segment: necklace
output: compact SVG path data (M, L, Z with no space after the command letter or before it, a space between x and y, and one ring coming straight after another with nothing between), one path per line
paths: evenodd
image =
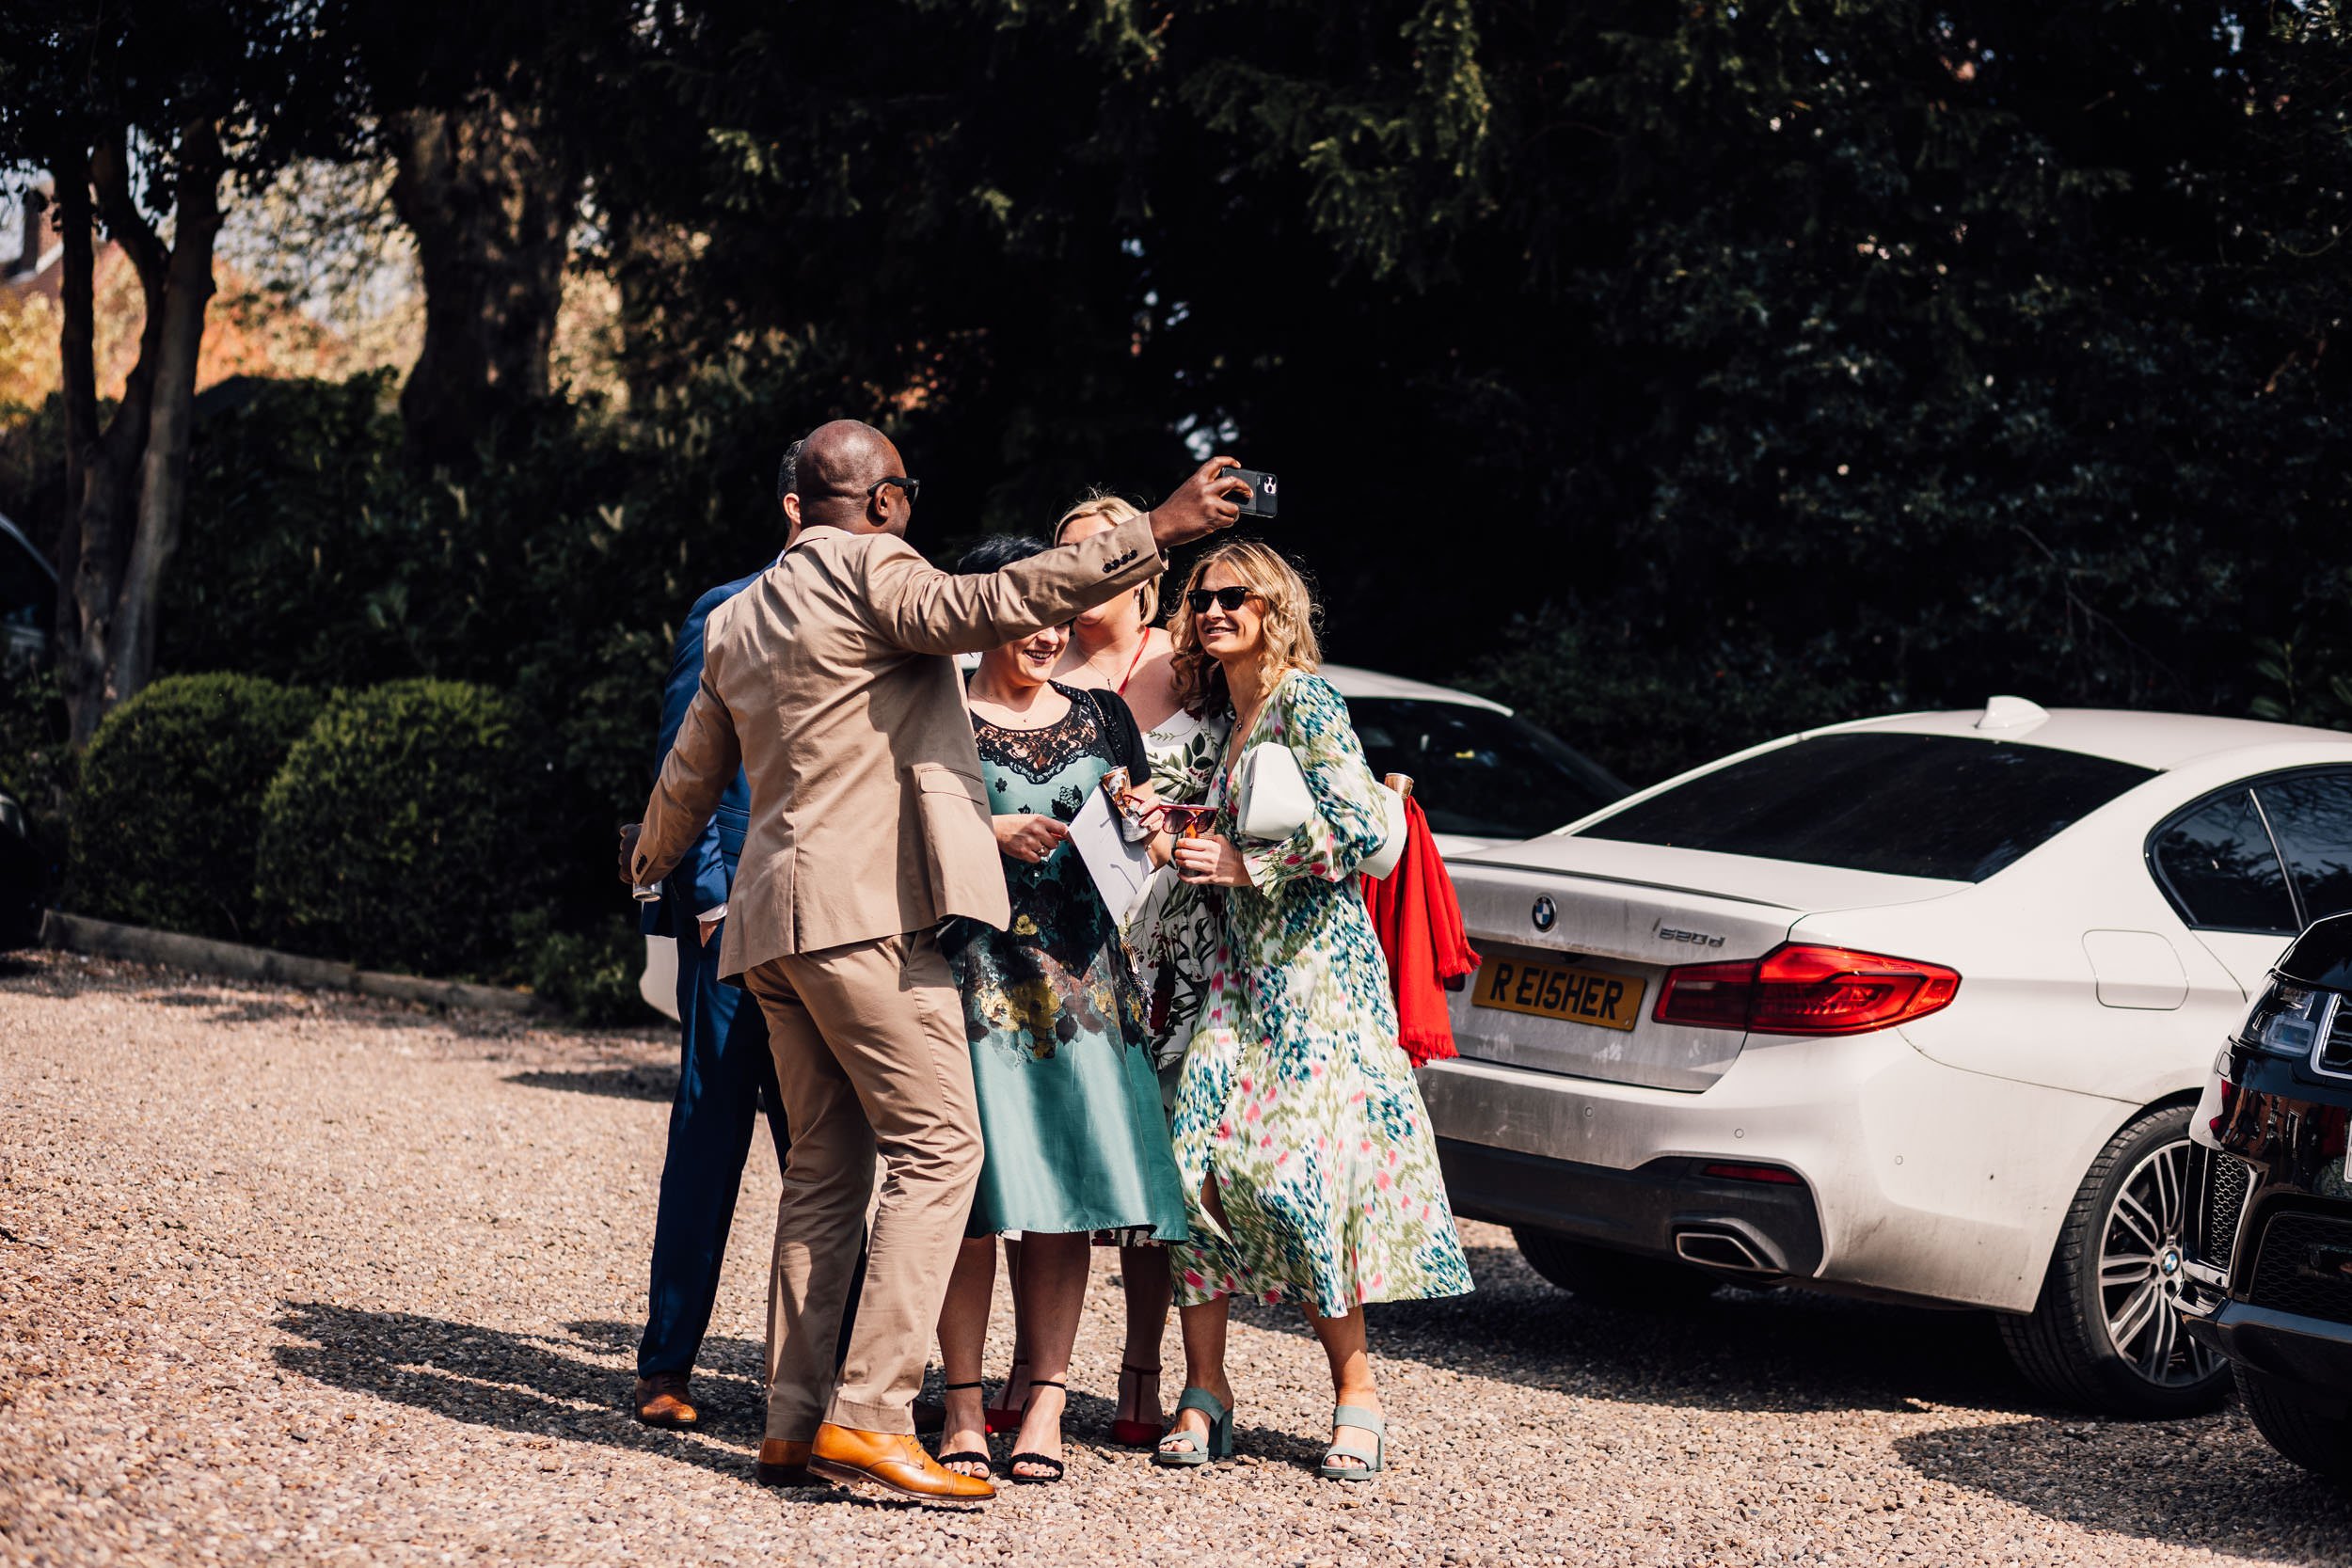
M1284 671L1269 682L1263 683L1246 717L1236 704L1234 724L1226 745L1224 767L1229 771L1236 765L1248 740L1274 690L1278 689L1289 672Z
M1009 722L990 715L983 707L1010 718L1017 711L1025 718L1041 708L1050 706L1053 699L1062 697L1050 683L1033 697L1027 709L1016 710L999 697L967 690L967 705L975 716L990 727L1012 733L1021 733L1050 729L1060 723L1070 715L1071 704L1063 697L1061 712L1043 721L1024 723Z
M1122 674L1114 685L1095 661L1098 655L1089 655L1071 673L1075 673L1082 671L1095 677L1104 687L1122 696L1142 658L1149 648L1151 628L1145 626L1139 633L1135 652Z

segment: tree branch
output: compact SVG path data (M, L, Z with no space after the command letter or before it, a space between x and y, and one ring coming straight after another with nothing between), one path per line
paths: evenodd
M162 342L166 308L167 257L160 239L132 198L122 131L119 128L94 150L89 160L90 175L109 237L129 256L141 281L144 307L138 355L127 377L124 394L102 436L107 461L129 466L147 444L151 389Z
M56 620L61 667L72 691L79 665L84 634L78 594L85 547L85 518L100 441L94 363L94 225L87 152L78 144L61 147L52 160L57 228L62 245L61 275L60 379L65 429L67 503L55 551L58 578Z
M163 243L137 206L130 189L128 162L120 129L95 149L88 166L109 237L121 246L136 267L152 310L163 289L167 258Z
M61 150L54 160L56 223L63 246L61 265L61 382L66 427L69 495L77 505L82 491L83 468L99 436L94 361L94 246L89 160L82 148Z

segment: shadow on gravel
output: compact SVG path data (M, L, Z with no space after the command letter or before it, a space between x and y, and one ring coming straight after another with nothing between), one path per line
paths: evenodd
M750 1481L754 1456L764 1428L764 1351L755 1341L723 1335L705 1338L692 1387L705 1419L694 1436L658 1432L639 1424L626 1410L633 1370L580 1357L634 1356L640 1325L609 1319L564 1323L560 1335L525 1335L413 1314L368 1311L317 1303L288 1303L276 1326L307 1342L275 1349L273 1357L283 1369L329 1386L427 1410L455 1420L566 1443L592 1443L646 1451ZM1102 1441L1117 1410L1114 1398L1073 1389L1065 1433L1072 1447L1100 1443L1105 1453L1121 1453ZM1311 1441L1266 1429L1247 1429L1258 1453L1286 1453L1309 1465L1322 1456ZM893 1499L821 1488L779 1492L779 1497L864 1503L889 1510L904 1506ZM934 1368L924 1397L939 1398Z
M1469 1255L1476 1291L1463 1298L1372 1306L1367 1312L1375 1354L1585 1397L1648 1404L1740 1411L1909 1410L1922 1403L2003 1411L2047 1408L2010 1364L1987 1314L1892 1307L1793 1291L1723 1291L1701 1306L1678 1312L1635 1313L1591 1306L1538 1278L1511 1246L1471 1246ZM1251 1323L1280 1332L1306 1333L1295 1310L1247 1308Z
M533 1069L510 1074L504 1082L531 1087L667 1103L675 1098L679 1076L675 1067L665 1069L638 1064L579 1069Z
M2241 1414L2233 1413L2188 1421L2136 1423L2084 1419L2036 1419L1990 1426L1950 1428L1900 1438L1893 1445L1899 1455L1925 1476L1966 1487L2069 1523L2233 1557L2298 1563L2352 1560L2352 1498L2318 1481L2269 1449Z
M699 1434L719 1444L644 1428L626 1409L632 1371L582 1358L635 1350L633 1326L601 1322L565 1325L568 1337L515 1333L413 1314L367 1311L317 1303L289 1303L277 1326L307 1342L277 1348L273 1356L286 1370L331 1386L434 1412L452 1419L572 1443L591 1443L647 1451L747 1480L765 1416L759 1387L763 1353L753 1341L715 1336L707 1339L693 1388L706 1417Z
M149 993L141 999L155 1006L190 1009L208 1009L204 1022L235 1023L267 1022L310 1015L316 1009L310 1005L286 1002L260 996L179 991Z

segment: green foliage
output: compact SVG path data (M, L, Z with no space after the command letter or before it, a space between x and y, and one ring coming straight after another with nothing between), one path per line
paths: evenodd
M297 949L430 974L484 974L512 967L511 918L541 906L550 883L550 758L519 704L501 692L458 682L417 679L336 695L287 757L264 800L256 875L263 915L279 941Z
M644 1022L654 1019L639 992L638 979L644 957L644 940L628 914L609 914L583 931L562 931L543 911L518 917L513 924L516 967L522 979L537 996L579 1022L597 1026Z
M660 305L664 355L809 319L872 387L920 387L901 441L958 518L1032 527L1082 482L1156 491L1181 466L1169 431L1238 449L1288 480L1283 533L1331 591L1334 654L1442 677L1481 651L1452 632L1543 610L1642 628L1632 654L1676 673L1678 648L1733 647L1897 706L1969 703L2004 689L2049 701L2244 712L2257 687L2246 641L2322 621L2352 520L2345 356L2329 352L2352 261L2352 38L2335 7L1828 4L1501 6L1489 0L1268 0L1166 9L1014 0L962 7L883 0L803 12L787 48L762 8L708 3L640 107L703 135L597 178L632 213L708 237L668 265L635 257L637 297ZM843 84L833 60L892 58L888 84Z
M2340 641L2318 636L2305 627L2290 638L2258 640L2254 672L2261 686L2249 709L2254 718L2339 729L2352 729L2352 662Z
M216 673L166 677L114 709L101 725L84 757L72 831L71 908L93 916L229 940L251 941L255 938L254 869L263 798L295 741L310 729L321 705L314 692L247 675Z
M1814 664L1783 662L1735 647L1662 647L1637 627L1544 615L1517 618L1502 632L1500 648L1477 660L1463 677L1465 686L1511 704L1521 716L1552 731L1638 788L1751 744L1818 724L1836 721L1884 707L1884 698Z
M27 813L30 836L40 861L53 879L62 877L68 855L72 801L79 785L81 759L70 745L69 722L58 683L54 673L12 673L0 679L0 786L15 796Z
M613 819L635 813L651 780L661 677L677 620L705 589L766 564L783 543L772 478L784 443L812 419L790 404L803 386L791 362L755 371L718 366L683 388L675 416L636 425L587 409L545 422L500 461L460 483L404 466L388 381L371 374L345 384L246 382L199 427L187 536L164 595L160 661L169 669L229 663L291 681L348 688L422 675L506 688L544 728L573 817L591 816L599 857Z

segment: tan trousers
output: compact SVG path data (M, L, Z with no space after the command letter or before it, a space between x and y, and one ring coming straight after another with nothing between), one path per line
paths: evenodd
M983 1161L977 1109L959 996L933 933L923 931L778 958L747 971L743 981L764 1011L791 1139L775 1231L767 1351L769 1438L809 1441L821 1419L867 1432L913 1433L912 1408ZM880 1155L884 1174L871 1228L857 1317L835 1383L835 1346Z

